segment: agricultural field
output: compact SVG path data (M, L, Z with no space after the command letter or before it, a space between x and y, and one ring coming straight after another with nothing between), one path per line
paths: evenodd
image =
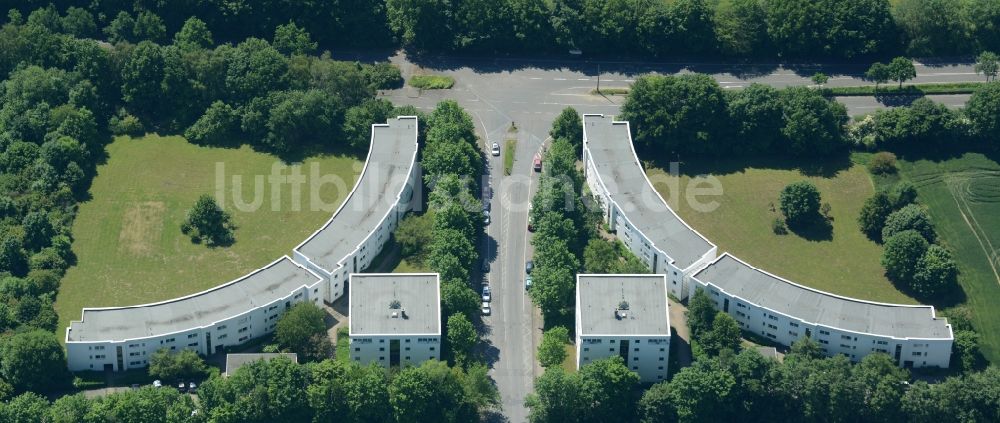
M981 337L981 347L986 358L993 362L1000 360L1000 164L995 160L979 154L968 153L960 157L936 161L927 160L899 161L900 177L913 183L917 188L919 202L928 208L938 233L944 242L954 253L960 270L959 281L965 295L965 304L971 308L974 326Z
M742 159L700 160L695 163L683 163L677 175L669 175L663 169L647 167L647 173L659 193L686 222L718 246L720 254L727 251L757 267L798 283L840 295L881 302L916 304L915 300L897 290L886 278L880 262L882 250L879 245L867 239L858 228L857 217L865 199L872 195L874 188L865 167L846 161L795 167L781 160L750 160ZM822 194L822 201L831 204L830 227L824 230L776 235L772 229L772 222L780 216L779 193L788 183L806 179L814 183ZM712 175L722 187L720 195L697 197L702 204L716 202L717 206L706 212L687 200L689 194L708 186L698 175Z
M120 137L107 147L109 160L99 167L91 189L92 198L82 203L72 231L75 238L73 248L78 260L62 281L56 304L61 326L65 327L71 319L80 319L82 307L124 306L164 300L197 292L227 282L265 265L284 255L328 220L353 186L362 168L362 162L353 157L331 156L313 157L303 161L301 169L306 181L295 200L290 183L273 188L268 178L276 166L285 176L291 173L278 158L248 148L217 148L192 145L182 138L150 135L142 138ZM224 196L223 208L231 214L236 227L234 244L224 248L195 244L179 230L187 211L201 194L218 195L220 188ZM309 186L313 169L320 175L336 175L343 183L327 183L314 189ZM254 207L255 191L259 207Z

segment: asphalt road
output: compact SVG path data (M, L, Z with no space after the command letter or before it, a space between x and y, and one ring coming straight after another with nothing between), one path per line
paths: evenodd
M491 374L501 393L501 419L511 422L528 421L523 399L531 391L537 368L534 352L542 321L523 287L524 262L532 256L527 230L527 207L537 181L531 169L531 159L542 145L557 114L569 105L581 113L618 114L623 96L602 97L589 94L597 85L598 63L584 61L454 58L428 58L412 61L401 55L390 57L403 71L405 77L418 73L441 73L453 76L457 82L451 90L421 91L408 87L381 93L396 104L409 104L429 112L441 100L454 99L472 115L489 162L493 191L491 224L486 228L487 238L481 248L492 264L486 278L492 289L492 315L484 319L487 343L485 350L490 360ZM779 87L811 84L810 76L820 70L831 76L828 86L867 85L861 78L866 65L844 64L815 65L660 63L600 62L601 87L625 87L638 75L650 72L667 73L701 72L711 74L725 89L738 88L757 82ZM970 63L917 64L918 77L912 82L955 82L984 80L974 73ZM845 97L836 99L843 102L852 116L869 113L876 109L907 104L913 100L894 98L891 103L881 102L872 97ZM496 142L502 146L508 137L518 140L513 175L503 176L502 157L488 156L489 144ZM969 97L964 95L929 96L951 107L961 106ZM512 124L517 126L517 132L509 132Z

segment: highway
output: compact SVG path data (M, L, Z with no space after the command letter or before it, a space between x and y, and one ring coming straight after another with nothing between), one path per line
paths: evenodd
M484 319L487 344L484 349L490 362L491 374L501 393L501 408L497 420L513 422L527 422L527 411L523 404L539 372L534 355L542 324L541 318L523 289L524 262L531 257L530 236L527 231L527 207L538 180L531 169L531 159L545 141L553 120L562 109L570 105L581 113L617 114L624 98L619 96L604 97L589 94L597 86L598 64L600 69L601 87L625 87L639 75L651 72L666 74L696 72L709 73L726 89L739 88L757 82L779 87L812 84L809 76L820 70L831 76L828 86L867 85L861 76L867 66L846 64L821 65L647 63L504 59L432 58L413 61L398 53L389 59L402 69L404 77L422 73L448 74L456 78L455 86L450 90L422 91L408 87L382 92L381 96L399 105L412 105L428 113L441 100L454 99L472 115L489 165L493 191L491 224L486 228L487 239L480 249L492 263L486 278L492 288L492 315ZM943 82L984 81L983 77L975 74L970 63L917 64L917 82ZM906 104L914 99L894 99L892 104L881 103L872 97L845 97L836 99L845 104L851 116L869 113L880 108ZM511 176L503 176L502 158L488 155L491 142L503 144L509 137L517 140L516 158ZM929 96L950 107L959 107L967 101L968 95ZM508 131L513 123L518 129L514 132Z

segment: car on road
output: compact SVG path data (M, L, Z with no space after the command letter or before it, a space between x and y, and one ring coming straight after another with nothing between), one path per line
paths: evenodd
M526 260L525 268L526 274L530 274L532 272L533 268L533 262L532 260L528 260L527 262Z
M482 301L485 302L490 302L491 300L491 292L489 286L484 286L482 292Z
M532 279L530 275L527 275L525 278L525 289L528 290L531 288L532 284Z
M483 211L484 221L484 225L489 225L491 220L490 219L490 212L486 210Z
M483 301L481 310L483 315L487 316L491 315L491 312L490 303L486 302L484 302Z
M158 388L162 387L162 384L160 380L154 380L153 382L153 386L156 388Z
M542 168L542 160L540 154L536 154L534 157L533 162L533 168L535 172L541 172Z
M482 262L482 264L481 269L482 273L488 273L490 269L490 265L488 260L485 257Z
M492 142L491 152L493 156L499 156L500 154L500 148L498 143L494 142L493 144Z

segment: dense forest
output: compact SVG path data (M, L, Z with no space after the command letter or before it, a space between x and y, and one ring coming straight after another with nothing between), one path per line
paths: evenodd
M278 26L292 22L309 31L324 48L403 47L425 52L516 53L564 52L577 48L594 55L663 57L679 55L719 56L737 58L809 58L846 59L904 53L915 56L939 56L969 54L984 50L1000 51L1000 4L994 0L609 0L393 0L269 1L229 0L123 1L57 0L52 2L59 11L70 10L75 24L66 29L84 37L114 37L119 28L135 25L144 36L160 37L178 31L191 15L200 18L215 34L224 34L222 41L238 41L248 37L269 37ZM0 1L0 9L17 8L24 14L51 3L47 0L11 1Z

